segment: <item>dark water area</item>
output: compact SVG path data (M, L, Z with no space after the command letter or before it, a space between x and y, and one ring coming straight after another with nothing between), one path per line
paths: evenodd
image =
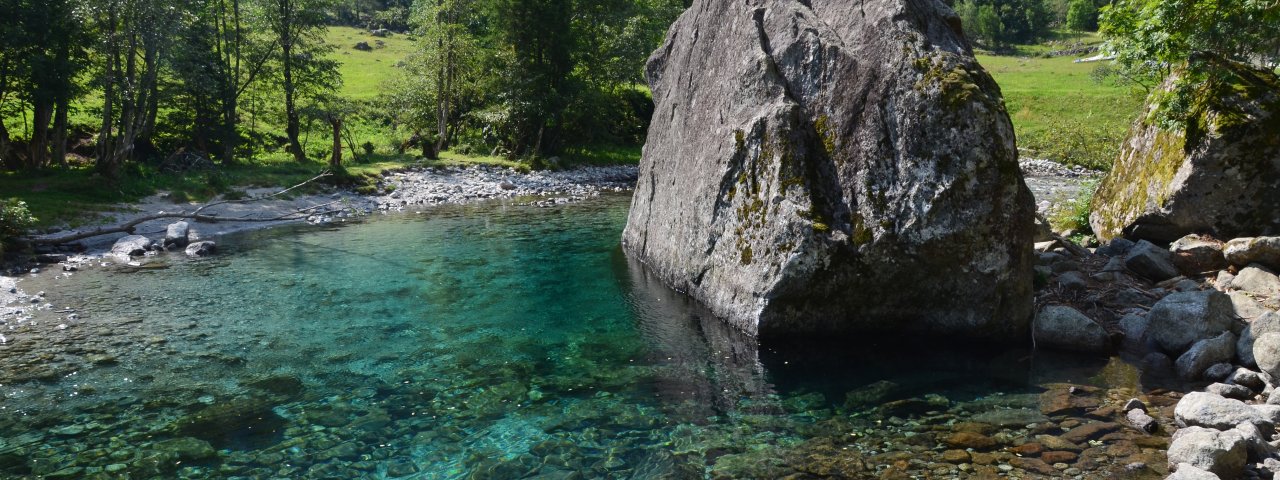
M206 259L160 257L145 265L95 267L66 278L49 275L22 281L24 290L47 290L56 308L9 330L0 354L7 365L0 377L0 474L6 478L556 478L983 478L990 477L1157 478L1166 440L1115 424L1087 437L1070 433L1080 425L1111 421L1095 410L1146 394L1151 385L1124 359L1068 356L940 339L872 337L757 343L726 326L687 298L666 288L621 253L618 243L630 197L605 196L577 204L547 208L494 204L439 208L336 227L287 227L243 234L221 241L222 255ZM1030 452L1030 443L1052 445L1056 458Z

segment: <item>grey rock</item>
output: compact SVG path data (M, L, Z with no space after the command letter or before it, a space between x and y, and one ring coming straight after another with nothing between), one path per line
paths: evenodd
M125 256L136 256L145 254L152 242L147 237L140 235L130 235L118 239L113 245L111 251L112 255Z
M1156 373L1164 373L1173 369L1173 361L1165 354L1158 352L1151 352L1144 356L1141 363L1145 371Z
M1231 288L1255 294L1269 297L1280 296L1280 280L1275 273L1257 264L1253 264L1241 270L1234 278L1230 284Z
M1121 305L1150 306L1154 304L1157 299L1148 294L1134 288L1126 288L1119 291L1115 294L1115 302Z
M1081 272L1075 271L1071 271L1060 274L1055 280L1058 285L1063 291L1070 292L1082 292L1087 289L1087 280Z
M1171 465L1170 469L1177 469L1172 474L1165 478L1165 480L1221 480L1219 476L1213 473L1189 464L1183 463L1175 466Z
M1268 332L1261 335L1257 336L1253 344L1253 355L1260 369L1274 378L1280 377L1280 332Z
M1126 419L1133 427L1150 434L1158 430L1158 422L1142 409L1131 409L1126 412Z
M1235 354L1236 335L1228 331L1220 334L1214 338L1201 340L1195 343L1175 361L1175 369L1180 377L1187 380L1198 380L1202 378L1211 365L1220 363L1229 362L1234 358ZM1227 365L1226 370L1221 373L1223 377L1230 373L1230 366Z
M1272 422L1274 424L1280 420L1280 405L1264 404L1255 404L1249 406L1261 414L1265 418Z
M1280 270L1280 236L1272 236L1268 237L1256 237L1238 238L1228 241L1224 248L1224 255L1230 264L1243 267L1255 263L1274 269Z
M1239 432L1246 441L1247 451L1247 457L1249 461L1256 462L1275 456L1277 449L1268 442L1267 437L1254 424L1244 423L1235 427L1234 430Z
M1249 295L1245 293L1236 291L1226 292L1232 302L1234 311L1237 317L1247 320L1253 320L1270 311L1262 306L1259 302Z
M1026 334L1033 314L1032 253L1034 202L1019 173L1013 131L995 84L975 59L953 11L937 0L856 3L840 0L732 2L696 0L672 26L663 45L650 58L645 71L657 112L650 127L631 208L622 238L624 250L658 279L707 305L713 313L749 334L874 330L1010 339Z
M1251 399L1254 395L1253 391L1246 387L1239 385L1220 383L1213 383L1205 388L1205 392L1213 393L1228 398L1246 401Z
M183 248L187 246L189 242L189 236L190 228L188 222L183 221L179 221L168 225L165 236L162 242L164 248Z
M1207 126L1190 134L1180 130L1169 130L1143 116L1136 120L1110 171L1101 182L1093 198L1090 222L1099 238L1105 240L1118 236L1167 243L1192 232L1213 232L1220 238L1280 234L1280 130L1268 125L1280 112L1273 111L1280 103L1280 93L1270 86L1280 82L1274 72L1250 69L1237 64L1227 67L1237 71L1238 78L1252 78L1246 82L1220 82L1221 88L1201 90L1194 101L1206 107L1186 124ZM1152 97L1159 98L1179 83L1175 76L1168 79ZM1214 119L1227 117L1243 119L1238 122L1222 122Z
M1257 337L1267 333L1280 333L1280 314L1269 312L1258 317L1244 327L1237 343L1237 357L1242 365L1251 366L1257 365L1254 350Z
M1058 273L1062 273L1078 271L1081 269L1081 265L1076 261L1068 259L1061 259L1061 260L1054 262L1051 266L1053 272Z
M210 241L201 241L190 244L186 247L185 252L186 255L200 257L211 255L217 252L216 242Z
M1141 410L1145 412L1148 409L1144 402L1136 398L1130 398L1123 406L1121 410L1127 412L1136 409Z
M1175 422L1181 427L1189 427L1194 426L1224 430L1232 428L1236 425L1246 422L1253 423L1268 432L1274 431L1274 424L1259 412L1248 405L1238 400L1225 398L1217 394L1205 392L1191 392L1181 398L1175 407L1174 414Z
M1125 341L1138 342L1142 340L1148 326L1148 321L1147 317L1134 314L1128 314L1121 318L1119 322L1119 326L1125 337Z
M1111 257L1124 256L1134 246L1133 242L1120 236L1119 238L1114 238L1107 242L1096 250L1097 254Z
M1148 315L1149 323L1146 335L1167 352L1180 352L1198 340L1214 337L1231 328L1234 316L1229 298L1223 292L1211 291L1181 292L1168 295L1155 304Z
M1104 328L1082 313L1069 306L1047 306L1038 313L1033 324L1033 337L1037 346L1064 350L1094 352L1102 352L1110 349L1110 339Z
M1178 276L1178 270L1172 262L1172 255L1169 251L1144 240L1141 240L1128 252L1124 258L1126 268L1138 275L1149 280L1157 282Z
M1200 292L1182 292L1170 294L1151 308L1151 314L1148 314L1147 337L1152 339L1167 352L1180 352L1198 340L1215 337L1230 329L1234 322L1234 313L1231 309L1231 300L1225 293L1214 291L1202 291Z
M1201 378L1208 381L1216 382L1226 380L1234 371L1236 367L1229 363L1225 362L1216 363L1205 369Z
M1173 262L1180 272L1186 275L1194 275L1226 268L1227 263L1223 253L1224 245L1222 241L1206 236L1192 233L1173 242L1169 249L1173 257Z
M1233 372L1228 379L1230 383L1243 386L1257 392L1261 392L1265 387L1265 383L1260 374L1252 370L1246 368L1240 367Z
M1214 286L1219 290L1225 290L1230 287L1230 283L1234 280L1235 275L1225 270L1218 272L1218 273L1214 281Z
M1196 291L1201 289L1201 285L1200 283L1190 279L1183 279L1174 284L1172 287L1173 290L1178 291L1184 292L1191 291Z
M1181 464L1187 464L1225 478L1237 478L1243 471L1247 458L1247 441L1239 431L1232 429L1221 431L1205 428L1190 427L1177 430L1167 452L1170 468L1176 468Z
M1122 273L1127 271L1124 264L1124 258L1120 256L1110 258L1101 270L1103 272Z

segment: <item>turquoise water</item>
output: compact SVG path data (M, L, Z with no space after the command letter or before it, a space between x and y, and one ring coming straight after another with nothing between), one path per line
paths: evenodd
M889 469L936 475L957 473L956 465L938 460L946 427L990 411L1036 413L1037 396L1051 380L1101 385L1122 396L1136 387L1135 373L1115 359L1048 360L1018 349L960 349L963 345L847 339L823 345L755 345L658 283L622 254L618 245L629 197L607 196L574 205L546 208L490 204L383 217L340 227L289 227L245 234L222 241L223 255L196 260L164 256L143 268L95 267L66 279L41 279L57 308L73 308L79 318L43 319L67 325L2 347L11 366L0 387L0 471L12 477L89 478L774 478L790 475L874 476ZM1006 444L1046 431L1006 425Z

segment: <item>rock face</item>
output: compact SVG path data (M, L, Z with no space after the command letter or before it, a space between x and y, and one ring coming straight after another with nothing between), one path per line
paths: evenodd
M1275 74L1226 61L1198 59L1220 65L1221 74L1198 92L1188 129L1173 131L1163 129L1142 115L1133 126L1113 168L1095 193L1090 223L1101 240L1124 235L1164 244L1190 233L1212 233L1221 238L1276 234L1280 226L1280 92L1280 81ZM1161 87L1166 93L1172 85L1172 80Z
M878 330L942 333L994 338L1025 335L1032 313L1032 247L1034 203L1018 171L1012 130L997 86L974 59L954 13L939 0L903 0L855 3L842 0L753 0L742 2L696 0L672 27L663 46L649 59L646 74L657 103L623 240L624 248L672 287L690 294L741 330L760 335Z

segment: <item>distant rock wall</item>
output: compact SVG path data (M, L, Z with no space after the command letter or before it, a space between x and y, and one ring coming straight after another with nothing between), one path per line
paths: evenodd
M650 58L646 72L656 103L623 242L625 249L670 285L693 296L740 329L758 335L878 330L941 333L993 338L1025 335L1032 312L1031 246L1034 205L1018 169L1014 136L998 87L973 57L954 13L938 0L851 2L847 0L696 0L672 27L664 44Z
M1199 87L1187 129L1164 130L1145 115L1135 122L1116 162L1095 193L1090 223L1101 241L1121 236L1133 239L1143 239L1164 245L1189 233L1205 233L1224 238L1280 234L1280 81L1274 73L1254 70L1246 66L1219 60L1221 74L1210 83ZM1173 84L1172 78L1162 86L1160 94L1167 94Z

